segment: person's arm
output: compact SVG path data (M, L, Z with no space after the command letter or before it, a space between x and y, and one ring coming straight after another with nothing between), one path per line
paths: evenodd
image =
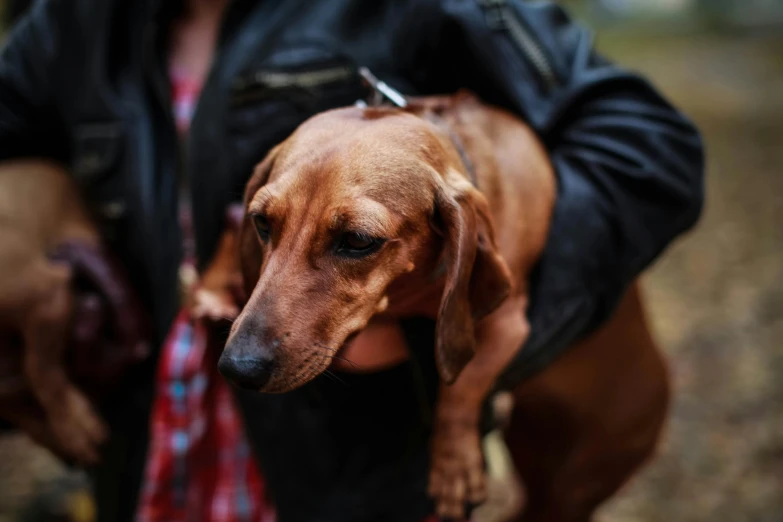
M47 158L61 162L67 161L68 142L57 106L58 80L58 54L62 46L64 27L68 17L66 9L68 2L60 0L46 0L36 2L13 27L0 51L0 161L29 157Z
M54 140L63 136L50 125L40 126L46 115L46 107L52 103L51 79L48 74L54 58L56 45L53 41L49 9L41 10L40 5L33 16L29 13L14 24L13 28L0 49L0 164L7 160L33 156L56 158L61 159L62 150L51 146ZM16 428L7 421L0 418L0 432Z
M548 243L533 279L530 315L532 330L530 339L508 371L500 386L512 386L553 359L562 349L606 320L630 284L676 237L697 223L703 203L703 145L697 129L643 78L618 67L594 52L589 31L571 21L562 8L551 3L495 0L442 0L436 9L417 8L419 39L415 48L400 49L411 57L411 76L424 91L443 93L468 87L486 101L502 106L525 118L546 143L558 178L558 194Z
M68 166L70 143L59 110L68 99L61 97L62 86L59 81L63 72L60 64L63 44L69 40L74 21L75 2L71 0L39 0L15 25L0 52L0 176L20 176L16 160L31 158L53 160L63 165ZM71 369L80 378L94 384L112 377L148 355L146 319L121 266L102 245L97 248L87 243L74 241L60 244L47 253L49 259L69 265L83 290L74 294L75 308L70 335ZM102 323L112 325L111 335L107 335ZM0 430L10 428L7 422L0 421Z

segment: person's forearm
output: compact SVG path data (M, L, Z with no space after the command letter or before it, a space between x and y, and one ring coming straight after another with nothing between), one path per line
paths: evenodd
M580 116L570 120L551 144L552 158L558 178L558 195L547 246L534 277L530 315L532 330L530 339L506 373L505 381L512 384L534 373L556 357L572 342L601 325L610 315L632 281L673 241L697 222L703 203L703 146L698 131L683 117L659 98L640 80L632 89L607 93L580 105Z

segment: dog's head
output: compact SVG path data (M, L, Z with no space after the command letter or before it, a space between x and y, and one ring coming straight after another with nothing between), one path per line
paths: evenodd
M226 378L243 387L268 392L283 392L300 386L327 369L334 355L378 313L404 311L416 292L436 294L431 311L437 314L437 362L442 379L451 383L475 353L474 322L495 309L510 291L509 271L496 251L487 201L467 178L460 156L447 136L430 122L407 112L393 109L349 108L323 113L305 122L258 165L247 187L245 197L246 216L240 238L242 271L249 300L234 325L218 367Z

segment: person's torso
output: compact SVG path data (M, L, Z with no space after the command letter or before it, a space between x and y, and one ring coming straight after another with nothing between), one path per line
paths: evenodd
M69 101L60 110L72 138L73 170L112 248L124 259L143 297L154 312L159 335L164 335L178 308L178 272L183 255L183 237L178 216L181 180L184 175L189 189L197 266L203 266L215 248L228 204L239 200L254 165L308 117L328 109L348 105L366 96L356 71L364 65L389 84L408 94L419 94L405 71L404 57L399 54L409 8L414 2L345 0L341 1L234 2L227 13L214 64L202 87L183 144L178 141L165 55L164 24L132 2L82 2L76 8L85 9L83 40L63 52L63 60L74 68L62 88ZM320 379L286 396L238 395L249 434L283 522L365 522L370 521L409 522L425 518L432 506L426 494L429 428L422 412L434 399L435 373L430 350L420 365L407 364L378 376L346 376L343 383ZM426 352L433 343L419 339ZM426 339L432 328L419 329Z
M198 267L209 261L224 223L224 211L229 203L241 200L245 183L257 163L304 120L321 111L351 104L366 95L357 75L358 65L366 66L401 91L414 93L395 52L409 2L310 2L233 2L227 12L214 63L195 107L184 147L178 145L165 57L165 17L149 14L150 9L124 2L93 2L84 0L75 4L81 12L80 39L62 50L63 75L61 115L71 141L72 169L111 246L129 263L129 268L147 303L153 308L159 335L163 335L177 308L177 269L183 248L177 216L178 181L185 176L190 187Z

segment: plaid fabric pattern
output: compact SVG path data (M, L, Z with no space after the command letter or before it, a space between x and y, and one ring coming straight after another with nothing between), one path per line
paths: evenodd
M191 318L187 310L183 308L174 323L164 344L158 368L156 383L157 388L151 416L150 444L141 499L137 511L137 522L271 522L275 520L274 511L265 500L264 487L243 431L243 427L228 386L218 373L217 362L221 349L212 342L204 324ZM174 113L179 133L184 136L188 129L195 104L201 89L201 83L173 68L170 72ZM187 192L183 186L179 210L184 252L179 274L182 297L191 293L197 284L191 210Z
M152 412L150 445L141 500L137 514L137 522L276 522L274 507L266 500L263 480L257 468L248 443L244 435L242 423L229 388L217 371L217 361L221 348L212 344L204 324L192 320L184 309L176 320L164 345L157 374L157 390ZM440 522L434 515L423 522Z
M216 360L220 350L210 345L206 329L200 322L191 321L187 312L183 310L177 319L164 346L157 376L157 391L151 419L151 438L144 487L137 517L138 522L274 522L274 509L265 501L264 486L252 456L230 390L217 371Z
M191 318L187 309L183 309L176 319L163 346L156 379L157 388L151 416L151 433L141 500L137 510L137 522L277 522L274 508L266 499L263 481L244 435L242 423L228 386L217 371L217 362L222 346L215 346L204 324ZM170 72L175 117L178 131L182 136L187 132L201 85L173 68ZM197 283L191 213L187 192L183 190L179 211L184 243L184 258L180 268L180 284L183 296L193 291ZM438 517L430 517L424 522L439 522Z
M186 133L188 129L203 85L184 71L171 67L169 71L173 109L173 114L178 132L182 134Z
M184 307L174 323L164 344L157 373L157 388L151 416L150 444L141 499L137 511L137 522L271 522L275 520L274 511L265 500L263 484L243 431L243 427L228 386L217 372L217 361L222 347L213 345L205 325L192 319ZM200 82L173 68L170 72L173 107L178 131L182 137L186 134L201 87ZM179 275L182 297L190 294L197 284L191 210L187 190L183 185L180 201L179 216L183 237L184 253Z

